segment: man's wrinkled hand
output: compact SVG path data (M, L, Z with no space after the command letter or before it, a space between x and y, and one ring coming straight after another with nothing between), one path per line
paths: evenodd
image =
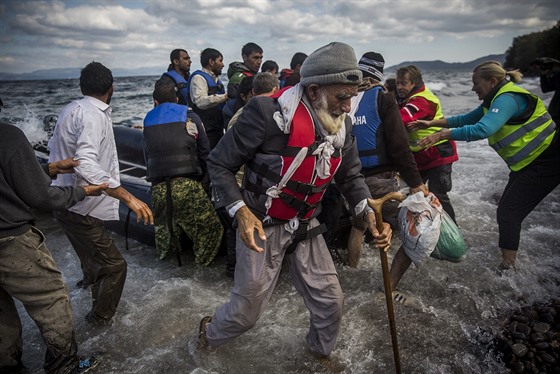
M145 225L149 223L153 225L154 221L153 213L147 204L133 196L132 196L130 200L126 202L126 205L136 214L137 218L137 222L143 221Z
M237 221L239 235L244 244L250 249L255 251L259 253L264 253L264 248L257 246L254 237L255 230L263 242L266 238L262 224L262 222L251 212L247 206L244 206L236 211L235 217Z
M392 235L392 230L389 224L384 222L382 223L383 227L383 231L380 233L377 228L375 215L372 211L366 215L366 220L368 224L369 229L374 239L374 245L379 249L386 251L390 248Z
M106 183L103 183L99 185L92 185L82 186L86 193L86 196L100 196L102 192L108 188L110 184Z
M52 177L56 176L57 174L61 174L74 173L74 167L77 167L80 163L80 162L71 158L66 159L49 163L48 166L49 175Z
M425 184L421 184L420 186L412 188L410 188L410 195L412 195L416 193L421 191L425 197L428 196L429 192L429 191L426 185Z

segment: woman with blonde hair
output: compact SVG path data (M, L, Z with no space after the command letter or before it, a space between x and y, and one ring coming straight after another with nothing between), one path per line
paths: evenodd
M472 78L474 91L482 101L481 105L469 113L430 121L420 120L410 124L416 128L425 128L435 126L445 128L418 141L418 146L427 147L443 139L466 141L488 139L488 143L502 158L511 170L508 182L504 190L497 208L497 220L499 228L499 244L502 254L501 270L506 270L514 266L520 239L521 224L527 215L552 191L560 184L560 143L557 124L553 122L542 100L533 94L515 84L523 78L519 71L506 71L498 61L488 61L479 65L474 69Z

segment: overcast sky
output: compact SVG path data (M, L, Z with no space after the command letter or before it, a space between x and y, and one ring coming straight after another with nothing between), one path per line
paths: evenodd
M0 0L0 72L21 73L60 67L81 67L94 59L112 68L154 67L163 71L169 62L169 52L175 48L185 48L194 60L190 71L200 68L200 51L209 46L222 52L226 64L241 59L241 47L252 40L264 48L264 60L273 59L282 67L288 67L292 54L299 51L308 53L332 41L343 41L353 46L358 58L366 51L382 52L388 66L411 60L442 60L448 62L467 62L486 55L504 53L511 44L514 37L552 27L560 18L560 0L360 0L356 1L212 0L160 0L156 1L96 0L54 1Z

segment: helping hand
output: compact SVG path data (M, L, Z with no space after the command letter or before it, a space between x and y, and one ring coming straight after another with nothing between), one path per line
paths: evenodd
M435 133L430 135L418 141L417 144L420 148L426 148L431 146L435 144L441 140L440 137L441 132L437 132Z
M410 132L417 131L417 130L424 129L431 127L431 121L423 120L416 120L411 122L406 126L406 127L409 133Z
M369 229L374 239L374 245L379 249L383 249L386 253L390 247L391 243L392 235L392 229L388 223L383 222L383 230L380 234L376 226L376 220L375 215L372 211L366 215L366 219L368 224Z
M106 183L103 183L99 185L89 185L81 187L86 191L86 196L100 196L102 192L108 188L110 184Z
M74 167L77 167L80 163L80 162L71 158L66 159L49 163L48 166L49 176L53 177L57 175L57 174L61 174L74 173Z
M254 237L254 232L257 231L259 238L264 242L266 238L262 224L257 218L249 209L247 206L243 206L236 212L235 217L237 221L238 225L239 236L245 245L250 249L255 251L259 253L263 253L264 249L256 244Z

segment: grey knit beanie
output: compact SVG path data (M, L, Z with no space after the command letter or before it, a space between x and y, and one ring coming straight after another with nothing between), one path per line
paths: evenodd
M305 86L312 84L327 85L337 84L358 85L361 83L362 73L359 69L354 51L349 45L339 42L333 42L316 50L307 57L302 65L300 70L301 78L300 83Z

